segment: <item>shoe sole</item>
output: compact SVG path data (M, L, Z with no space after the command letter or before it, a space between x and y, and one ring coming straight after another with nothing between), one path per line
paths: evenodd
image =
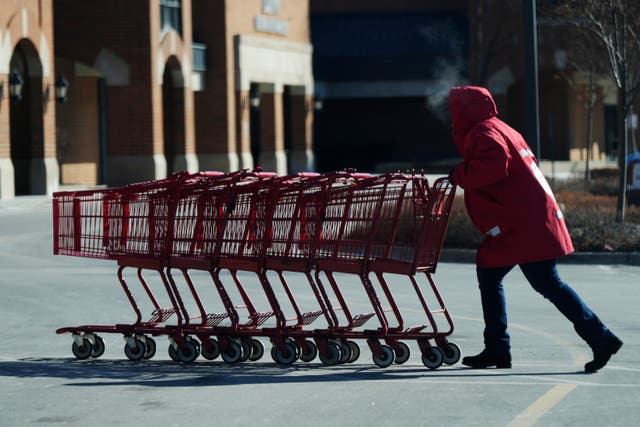
M496 368L497 369L511 369L512 367L511 363L504 363L488 365L480 365L466 364L463 362L462 364L465 366L476 369Z

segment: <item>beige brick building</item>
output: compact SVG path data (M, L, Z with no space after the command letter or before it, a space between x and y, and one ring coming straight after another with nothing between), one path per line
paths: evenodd
M354 166L369 171L383 163L419 167L457 154L450 143L447 121L431 108L436 89L469 82L487 85L495 95L503 118L518 128L522 128L523 83L520 5L509 1L425 0L13 0L0 2L0 199L22 194L49 194L61 185L115 185L164 177L177 170L231 170L258 166L281 173ZM558 58L568 54L560 36L539 22L540 130L543 158L564 161L584 161L586 155L585 110L579 101L582 76L573 74L574 88L558 77ZM605 80L599 88L603 97L595 109L591 161L615 154L615 92ZM56 102L56 85L63 79L69 84L66 102ZM506 41L505 49L495 51L492 40Z
M196 145L201 169L230 170L258 166L281 173L315 169L312 147L312 112L311 103L313 96L312 50L310 43L307 0L193 0L194 39L207 46L208 67L203 74L201 90L195 93L196 117Z
M62 184L99 184L119 185L134 181L160 178L179 170L232 170L259 165L278 172L312 169L311 111L306 107L313 91L308 22L308 2L303 0L149 0L132 2L128 0L55 0L56 67L70 82L68 102L58 107L58 152Z
M52 0L16 0L0 2L0 54L0 198L10 198L17 194L45 194L57 189L59 172L55 149L55 78L53 52ZM16 91L22 91L18 97Z
M56 67L69 81L69 100L58 108L58 153L63 184L98 184L120 185L135 181L163 178L172 172L182 170L195 171L199 169L195 148L193 87L193 65L191 17L191 4L190 0L172 1L87 0L80 2L73 0L56 0L54 12L56 43Z

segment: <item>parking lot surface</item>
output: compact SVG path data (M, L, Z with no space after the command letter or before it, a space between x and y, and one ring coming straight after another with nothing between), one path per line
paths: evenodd
M413 353L406 363L382 368L375 366L365 342L360 342L362 356L353 363L326 367L317 360L282 367L269 358L270 343L264 339L265 356L257 361L230 365L200 358L190 364L175 363L167 354L168 340L158 336L156 357L136 363L124 357L122 336L104 335L107 351L98 359L77 360L71 353L71 336L54 334L57 328L74 325L127 323L133 314L116 279L116 266L114 262L52 255L50 201L44 197L27 197L0 204L0 310L3 322L0 335L0 426L45 425L201 425L420 426L430 424L449 426L520 426L535 425L628 426L638 424L640 392L640 309L640 267L620 265L560 265L561 275L626 344L605 369L595 374L583 374L583 365L592 355L559 312L530 288L517 269L507 276L506 287L512 343L513 368L509 370L471 370L459 364L431 370L423 366L416 343L408 343ZM441 263L434 277L456 325L450 340L460 346L465 356L482 350L482 317L473 264ZM338 279L354 311L370 311L357 278L342 274ZM390 278L395 298L409 306L414 295L400 278ZM313 305L312 294L293 276L291 283L301 303ZM422 322L424 316L417 308L406 311L408 322ZM240 280L250 289L258 287L256 279L243 273Z

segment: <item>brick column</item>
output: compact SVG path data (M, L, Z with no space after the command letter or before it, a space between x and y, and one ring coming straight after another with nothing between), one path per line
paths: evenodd
M249 91L245 90L236 92L236 103L237 111L236 122L237 126L236 133L238 140L239 156L240 164L242 169L251 169L254 167L251 149L250 120L250 100Z
M190 87L179 88L184 94L182 103L176 111L176 119L179 124L178 129L180 133L180 137L182 144L179 151L175 153L173 169L177 171L185 170L191 173L197 172L199 168L197 156L195 152L194 123L193 100L193 93Z
M315 171L315 161L312 147L313 113L313 97L305 93L303 87L292 93L291 100L292 141L290 154L291 158L291 172L311 171Z
M3 199L13 198L15 194L14 171L13 164L11 160L10 147L10 109L8 91L8 74L2 73L0 76L0 80L3 84L3 89L4 93L0 100L0 198Z
M56 155L55 102L54 79L50 76L31 78L31 91L28 98L22 101L30 103L30 121L32 129L31 144L31 153L29 169L30 194L43 194L50 195L59 188L59 167ZM48 90L49 94L45 95Z
M266 86L261 95L260 107L261 109L261 151L259 163L265 171L272 171L282 175L287 174L287 157L284 147L283 108L283 93L281 84L280 85Z

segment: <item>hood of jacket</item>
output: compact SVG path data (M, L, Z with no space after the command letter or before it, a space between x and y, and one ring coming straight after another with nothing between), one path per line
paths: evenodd
M485 120L495 117L498 113L496 105L492 96L488 90L482 87L470 86L451 87L449 98L449 103L451 114L453 138L459 152L464 154L464 141L467 134L475 125Z

